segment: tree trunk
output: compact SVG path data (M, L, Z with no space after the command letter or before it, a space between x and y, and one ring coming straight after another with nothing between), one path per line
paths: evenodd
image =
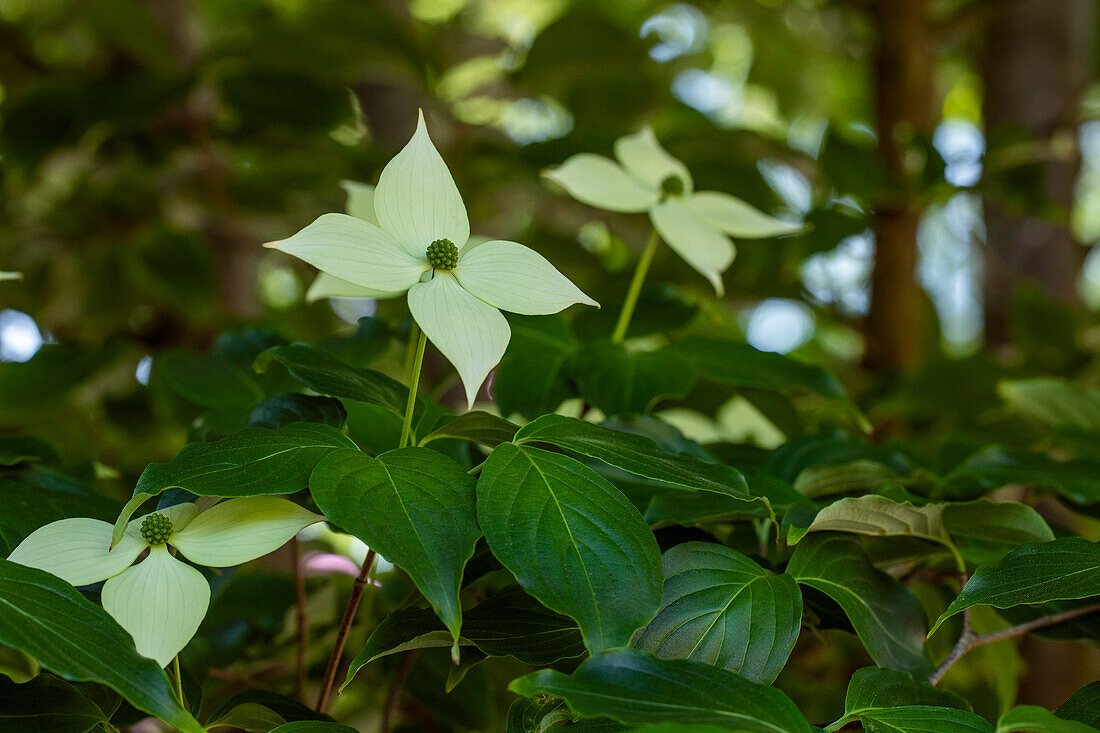
M876 254L871 285L871 303L867 323L868 352L866 362L872 368L895 370L911 367L920 360L924 338L922 292L916 278L917 245L916 234L922 210L911 189L913 173L906 164L907 143L916 133L930 134L937 120L935 103L932 31L926 0L879 0L873 8L873 17L877 32L875 63L875 88L879 155L885 168L896 182L896 191L875 204L872 220L876 241Z
M1002 0L986 30L984 116L989 140L1013 131L1024 132L1041 144L1034 146L1042 173L1042 191L1063 215L1059 221L1044 220L1018 211L1011 211L988 197L985 201L987 240L985 263L986 338L991 345L1003 344L1010 339L1008 319L1014 292L1023 281L1033 281L1052 297L1073 300L1076 296L1076 281L1086 251L1075 241L1067 225L1080 158L1076 130L1080 98L1091 78L1095 8L1093 0Z

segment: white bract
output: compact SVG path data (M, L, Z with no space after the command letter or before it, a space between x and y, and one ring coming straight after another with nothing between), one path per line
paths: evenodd
M263 496L228 500L201 512L193 503L178 504L130 521L120 542L111 549L113 525L92 518L69 518L50 523L34 531L13 550L8 560L46 571L77 587L105 580L101 598L104 609L134 638L137 651L164 666L192 639L207 611L211 587L199 571L172 556L169 545L196 564L212 567L227 567L253 560L277 549L305 527L324 519L284 498ZM135 565L135 560L148 548L148 557Z
M434 346L456 367L471 405L489 371L500 361L510 338L510 328L500 310L527 315L554 314L575 303L599 306L536 252L521 244L497 239L472 245L466 210L450 172L429 137L421 113L413 139L386 165L372 194L365 189L353 190L348 214L327 213L290 238L266 244L308 262L329 276L312 284L310 298L343 295L359 297L393 297L407 292L412 316Z
M561 165L544 173L579 201L604 210L628 213L647 212L657 232L687 263L710 281L719 296L725 292L721 276L734 259L735 249L730 237L765 238L803 231L803 224L782 221L763 213L742 200L722 192L694 191L693 180L686 166L663 149L648 126L637 133L620 138L613 144L616 162L603 156L585 153L572 156Z

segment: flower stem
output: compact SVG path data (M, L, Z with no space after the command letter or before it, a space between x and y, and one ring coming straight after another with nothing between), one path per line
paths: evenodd
M323 713L328 706L329 697L332 693L332 687L336 682L336 672L340 667L340 657L344 656L344 645L348 643L348 635L351 631L351 624L355 619L355 612L359 610L359 602L363 600L363 592L370 581L370 571L374 566L375 550L367 550L367 558L363 560L363 567L351 588L351 595L348 599L348 604L344 611L344 617L340 622L340 630L336 632L336 642L332 647L332 654L329 655L328 664L325 668L325 678L321 685L321 693L317 698L317 712Z
M178 657L178 655L173 658L173 675L175 683L178 700L181 707L186 707L186 704L183 690L182 681Z
M643 284L656 252L658 241L658 232L654 229L651 234L637 264L613 334L611 338L613 343L621 343L624 339L630 324Z
M416 351L411 370L411 375L409 381L409 393L399 446L402 449L408 445L411 432L412 421L415 409L419 381L426 345L426 336L423 331L420 331L417 343Z

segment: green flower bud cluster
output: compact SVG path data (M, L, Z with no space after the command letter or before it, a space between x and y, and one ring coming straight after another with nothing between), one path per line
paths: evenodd
M144 519L140 527L140 531L143 539L151 545L164 545L173 533L173 527L170 519L166 516L159 514L151 514Z
M454 269L458 261L458 249L449 239L440 239L431 243L426 250L426 259L433 269L448 271Z
M661 181L661 191L667 196L679 196L683 194L685 189L684 181L681 177L674 175L669 175Z

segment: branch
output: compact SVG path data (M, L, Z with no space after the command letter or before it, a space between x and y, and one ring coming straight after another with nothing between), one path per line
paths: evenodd
M375 560L376 554L372 548L364 560L361 571L354 583L332 652L329 658L320 694L315 709L319 712L324 712L327 707L343 651L353 622L364 592L365 588L369 582L369 576Z
M968 623L964 623L964 632L946 659L928 679L929 684L937 684L951 666L972 649L979 646L1025 635L1033 631L1052 626L1100 611L1100 602L1042 617L998 631L977 635L970 631Z

